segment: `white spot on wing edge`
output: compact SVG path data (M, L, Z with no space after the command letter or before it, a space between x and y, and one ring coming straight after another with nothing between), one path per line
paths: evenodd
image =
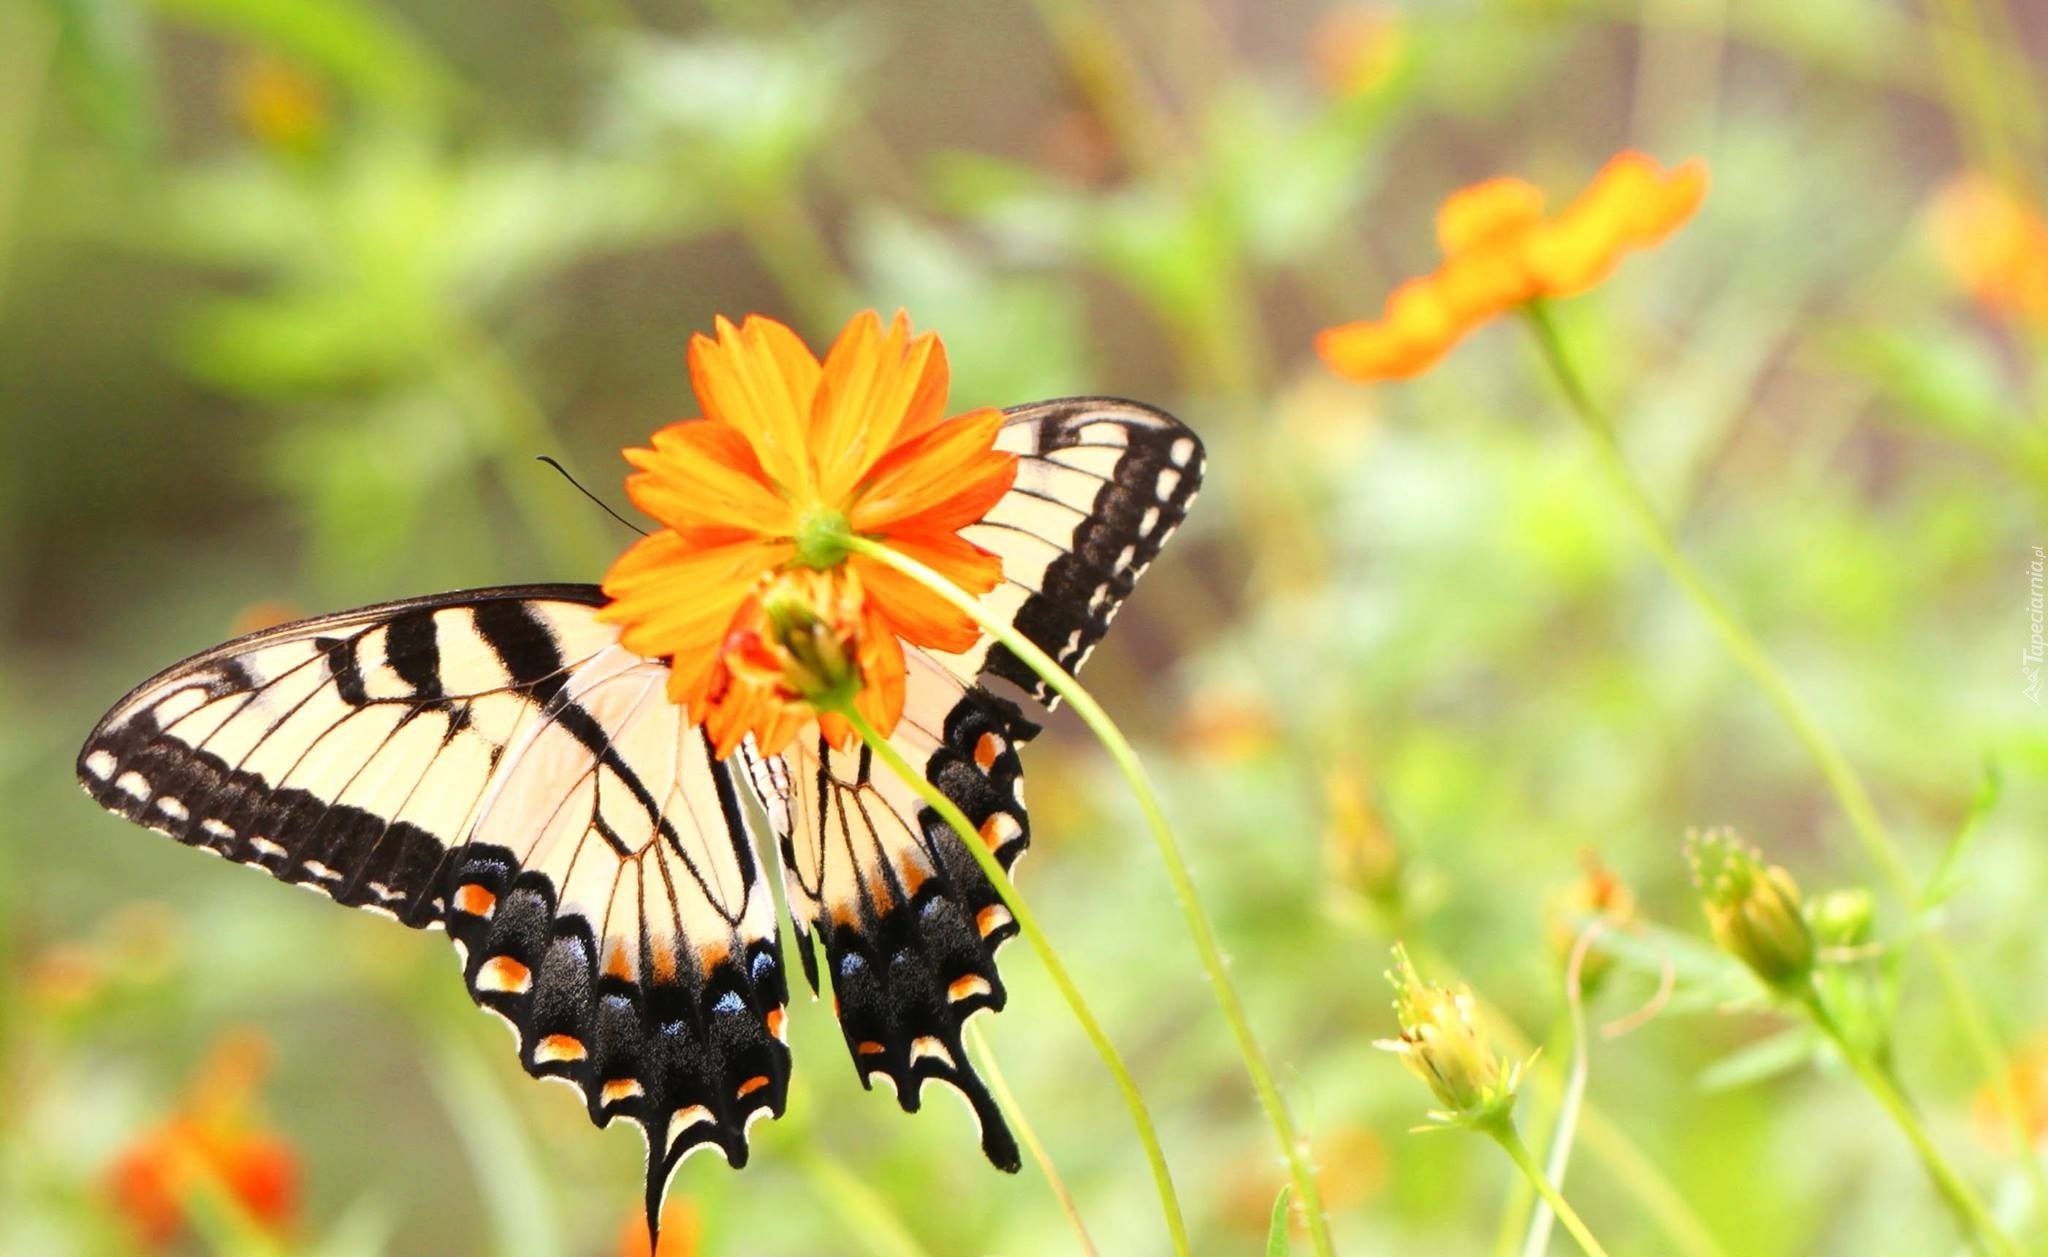
M1158 474L1155 489L1157 496L1162 500L1170 500L1177 490L1181 480L1181 473L1173 469L1162 469Z
M161 812L175 820L185 820L189 818L189 811L180 799L169 796L162 796L155 801L155 807Z
M1190 437L1182 437L1175 440L1169 449L1169 457L1176 466L1185 467L1195 452L1196 442Z
M111 776L118 762L113 754L105 750L95 750L86 756L82 765L87 772L100 780L104 780Z
M131 770L120 775L114 782L116 788L138 800L145 800L150 797L151 788L147 780L141 773Z

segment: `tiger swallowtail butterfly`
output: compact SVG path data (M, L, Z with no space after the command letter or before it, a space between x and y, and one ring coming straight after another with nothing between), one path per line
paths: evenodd
M595 614L605 595L591 585L540 585L444 593L306 620L244 636L172 666L122 698L91 733L76 765L85 791L113 812L193 846L413 927L447 930L473 1000L511 1023L526 1072L574 1084L597 1126L622 1117L640 1125L648 1142L647 1205L653 1220L676 1164L705 1146L743 1166L752 1121L783 1112L791 1061L783 1028L789 991L774 904L744 818L749 794L769 820L804 979L816 994L822 967L862 1086L887 1079L903 1109L916 1112L926 1080L957 1088L978 1118L983 1153L1002 1170L1019 1168L1018 1146L962 1047L967 1018L1006 1002L995 952L1018 928L952 828L864 751L839 752L813 734L775 757L746 746L723 762L665 694L666 663L628 653ZM1172 416L1124 400L1071 398L1008 409L997 446L1020 456L1015 487L965 536L1002 557L1004 580L983 602L1071 672L1077 670L1195 497L1204 464L1199 440ZM906 712L891 741L967 816L1007 870L1030 841L1018 750L1039 728L983 681L998 677L1049 710L1057 697L1007 649L985 637L964 655L908 649Z

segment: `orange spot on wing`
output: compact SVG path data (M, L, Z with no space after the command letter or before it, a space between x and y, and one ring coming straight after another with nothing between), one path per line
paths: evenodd
M508 956L498 956L487 960L479 969L476 979L476 986L479 991L502 993L523 993L531 987L531 971L526 965Z
M993 733L983 733L977 741L974 751L974 760L978 767L985 773L991 770L1002 749L999 738Z
M543 1063L577 1061L586 1058L586 1048L580 1040L572 1036L563 1034L551 1034L543 1038L536 1047L534 1055L536 1061Z
M1012 919L1007 909L1000 905L989 905L978 912L976 919L977 929L982 937L987 937Z
M886 1047L882 1043L870 1040L860 1041L856 1046L856 1053L862 1055L878 1055L886 1052Z
M743 1082L737 1089L736 1098L743 1098L769 1085L770 1081L769 1077L765 1075L756 1075Z
M915 897L929 876L914 858L907 854L898 869L899 879L907 896Z
M766 1027L771 1035L779 1040L783 1040L786 1017L784 1009L779 1006L768 1011L765 1019Z
M614 940L607 955L604 971L606 975L630 981L636 977L627 956L623 941Z
M606 1080L600 1091L600 1102L608 1105L642 1095L644 1090L638 1079L628 1078Z
M949 1000L955 1002L977 995L990 993L991 989L990 984L979 975L969 974L954 980L947 987Z
M488 916L494 910L496 895L482 885L471 883L459 887L454 896L454 905L457 910L469 915L480 916Z

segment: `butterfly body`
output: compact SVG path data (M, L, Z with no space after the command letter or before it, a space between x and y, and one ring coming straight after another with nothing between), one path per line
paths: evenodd
M526 1071L576 1086L595 1124L630 1119L648 1138L650 1211L680 1158L707 1146L744 1165L751 1122L783 1111L791 1063L785 1035L789 989L773 897L745 818L755 804L765 813L808 986L827 980L862 1085L887 1080L905 1110L917 1110L925 1082L942 1081L967 1097L992 1163L1014 1171L1019 1150L961 1043L967 1018L1006 1002L994 954L1017 928L956 833L863 749L838 750L813 733L775 757L746 746L726 760L667 697L668 664L631 653L595 614L606 598L595 585L538 585L457 592L388 603L257 632L178 663L131 692L94 729L77 761L81 785L108 810L186 843L415 928L444 928L460 953L471 997L512 1024ZM1073 671L1185 512L1201 477L1201 446L1178 420L1133 403L1080 398L1011 410L998 443L1020 458L1017 486L966 536L1004 558L1004 583L983 601ZM905 716L891 740L963 812L1006 869L1030 841L1017 750L1038 727L982 681L998 677L1050 707L1052 694L1006 650L984 639L961 655L909 650Z

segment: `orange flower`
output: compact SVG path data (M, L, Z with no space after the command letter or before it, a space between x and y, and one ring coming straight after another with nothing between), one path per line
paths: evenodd
M1382 318L1327 329L1317 337L1316 350L1337 374L1363 380L1411 377L1429 368L1475 327L1500 313L1539 298L1571 296L1589 289L1607 276L1626 252L1655 245L1693 215L1705 194L1706 167L1695 159L1667 172L1648 156L1627 151L1610 160L1584 192L1558 215L1545 217L1541 192L1526 181L1503 176L1455 192L1438 211L1437 236L1446 260L1434 273L1402 283L1389 297Z
M2048 327L2048 218L1986 176L1968 173L1953 180L1938 193L1930 210L1929 227L1940 256L1959 285L1978 303L1991 311L2015 315Z
M843 745L854 736L842 718L823 708L836 701L853 701L864 717L878 728L893 727L902 714L904 661L901 643L864 593L858 571L846 565L822 571L800 567L769 574L736 616L714 670L713 705L705 723L720 756L727 755L751 731L764 755L779 754L814 716L828 738ZM896 686L869 683L869 678L898 677Z
M841 540L848 532L880 541L931 566L971 593L986 593L1001 580L1000 559L958 535L1007 493L1016 475L1016 456L992 448L1003 417L992 408L944 418L949 376L943 348L933 334L912 337L902 313L885 329L873 311L852 318L820 363L787 326L753 315L737 327L720 318L716 337L695 336L688 359L703 418L670 425L654 434L651 448L624 452L639 472L626 481L631 500L666 526L636 543L612 565L602 585L613 600L599 615L619 625L626 648L673 663L668 694L695 718L728 730L728 750L745 732L784 735L784 704L760 704L761 690L727 660L728 650L757 640L769 577L799 569L847 569L857 582L795 591L818 598L816 618L940 651L966 651L980 635L972 620L911 579L860 555L849 556ZM890 733L901 711L904 680L901 648L864 640L858 649L863 686L881 690L872 708L880 732ZM767 728L733 713L713 715L728 700L761 716Z
M108 1171L108 1183L113 1202L144 1247L165 1247L183 1228L188 1200L201 1193L218 1193L243 1211L250 1221L277 1235L288 1231L297 1210L299 1172L297 1154L284 1139L260 1126L252 1116L253 1095L267 1066L267 1045L252 1035L224 1038L195 1077L180 1111L127 1143Z

